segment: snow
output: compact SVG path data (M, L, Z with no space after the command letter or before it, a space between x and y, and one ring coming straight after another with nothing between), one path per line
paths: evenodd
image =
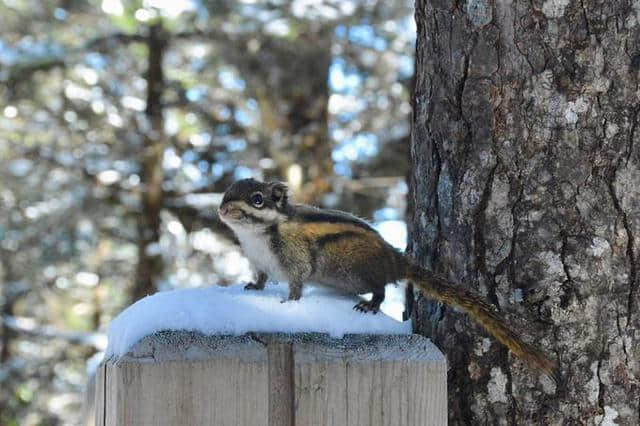
M212 286L207 288L185 289L160 292L142 299L121 312L111 323L108 332L108 345L105 358L122 356L137 342L144 337L163 330L181 330L198 332L208 335L240 335L250 332L282 332L286 333L307 332L327 333L332 337L340 338L346 334L411 334L411 321L401 322L381 312L376 315L357 312L352 309L358 299L333 292L327 289L305 286L301 300L281 303L288 293L286 284L269 285L262 291L244 291L242 284L226 287ZM388 292L389 296L382 308L387 311L402 312L402 304L398 297L398 292Z

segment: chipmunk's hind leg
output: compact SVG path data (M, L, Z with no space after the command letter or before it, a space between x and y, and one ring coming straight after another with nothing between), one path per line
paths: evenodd
M384 286L382 290L383 291L374 293L372 299L369 301L361 301L353 307L353 309L364 313L371 312L375 314L380 310L380 306L383 301L385 297L384 290Z
M261 271L259 272L258 273L257 280L254 282L249 283L244 286L244 290L263 290L265 286L265 284L268 278L267 274Z

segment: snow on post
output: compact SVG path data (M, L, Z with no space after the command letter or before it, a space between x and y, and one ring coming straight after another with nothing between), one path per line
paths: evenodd
M263 292L244 292L239 285L228 288L191 289L160 293L137 302L118 316L110 327L107 354L96 375L96 425L144 424L165 425L194 425L205 424L228 425L352 425L377 424L412 425L446 424L446 362L443 355L427 338L410 334L410 324L397 321L383 314L367 315L352 311L353 299L310 288L300 301L280 303L287 290L282 286L268 286Z
M212 286L207 288L185 289L161 292L140 300L119 314L111 323L108 333L108 345L105 358L122 356L139 340L158 331L173 330L184 330L198 332L208 335L241 335L248 332L277 333L315 332L328 334L333 337L341 337L345 334L411 334L411 322L401 322L382 314L364 314L351 309L359 299L318 288L308 287L304 289L303 296L299 301L281 303L287 296L287 285L269 285L262 291L245 291L240 284L228 287ZM398 310L397 304L389 309Z

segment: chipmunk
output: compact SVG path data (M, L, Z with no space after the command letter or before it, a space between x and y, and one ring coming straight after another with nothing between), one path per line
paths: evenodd
M219 209L219 218L234 231L245 254L258 272L257 281L246 285L245 289L263 289L268 278L288 282L289 289L288 300L299 300L302 294L302 287L305 282L313 282L353 294L373 293L372 300L360 302L353 307L358 311L377 313L385 296L385 285L405 279L413 284L428 298L462 309L504 345L528 364L538 368L554 380L559 379L556 363L534 347L522 341L499 314L477 294L470 290L454 284L413 263L411 259L390 245L366 222L350 214L335 210L327 210L289 202L287 186L280 182L263 183L253 179L243 179L232 184L225 193Z

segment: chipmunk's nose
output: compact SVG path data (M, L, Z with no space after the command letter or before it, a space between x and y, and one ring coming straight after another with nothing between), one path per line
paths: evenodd
M228 212L229 206L228 204L224 204L219 207L219 215L221 216L225 216Z

